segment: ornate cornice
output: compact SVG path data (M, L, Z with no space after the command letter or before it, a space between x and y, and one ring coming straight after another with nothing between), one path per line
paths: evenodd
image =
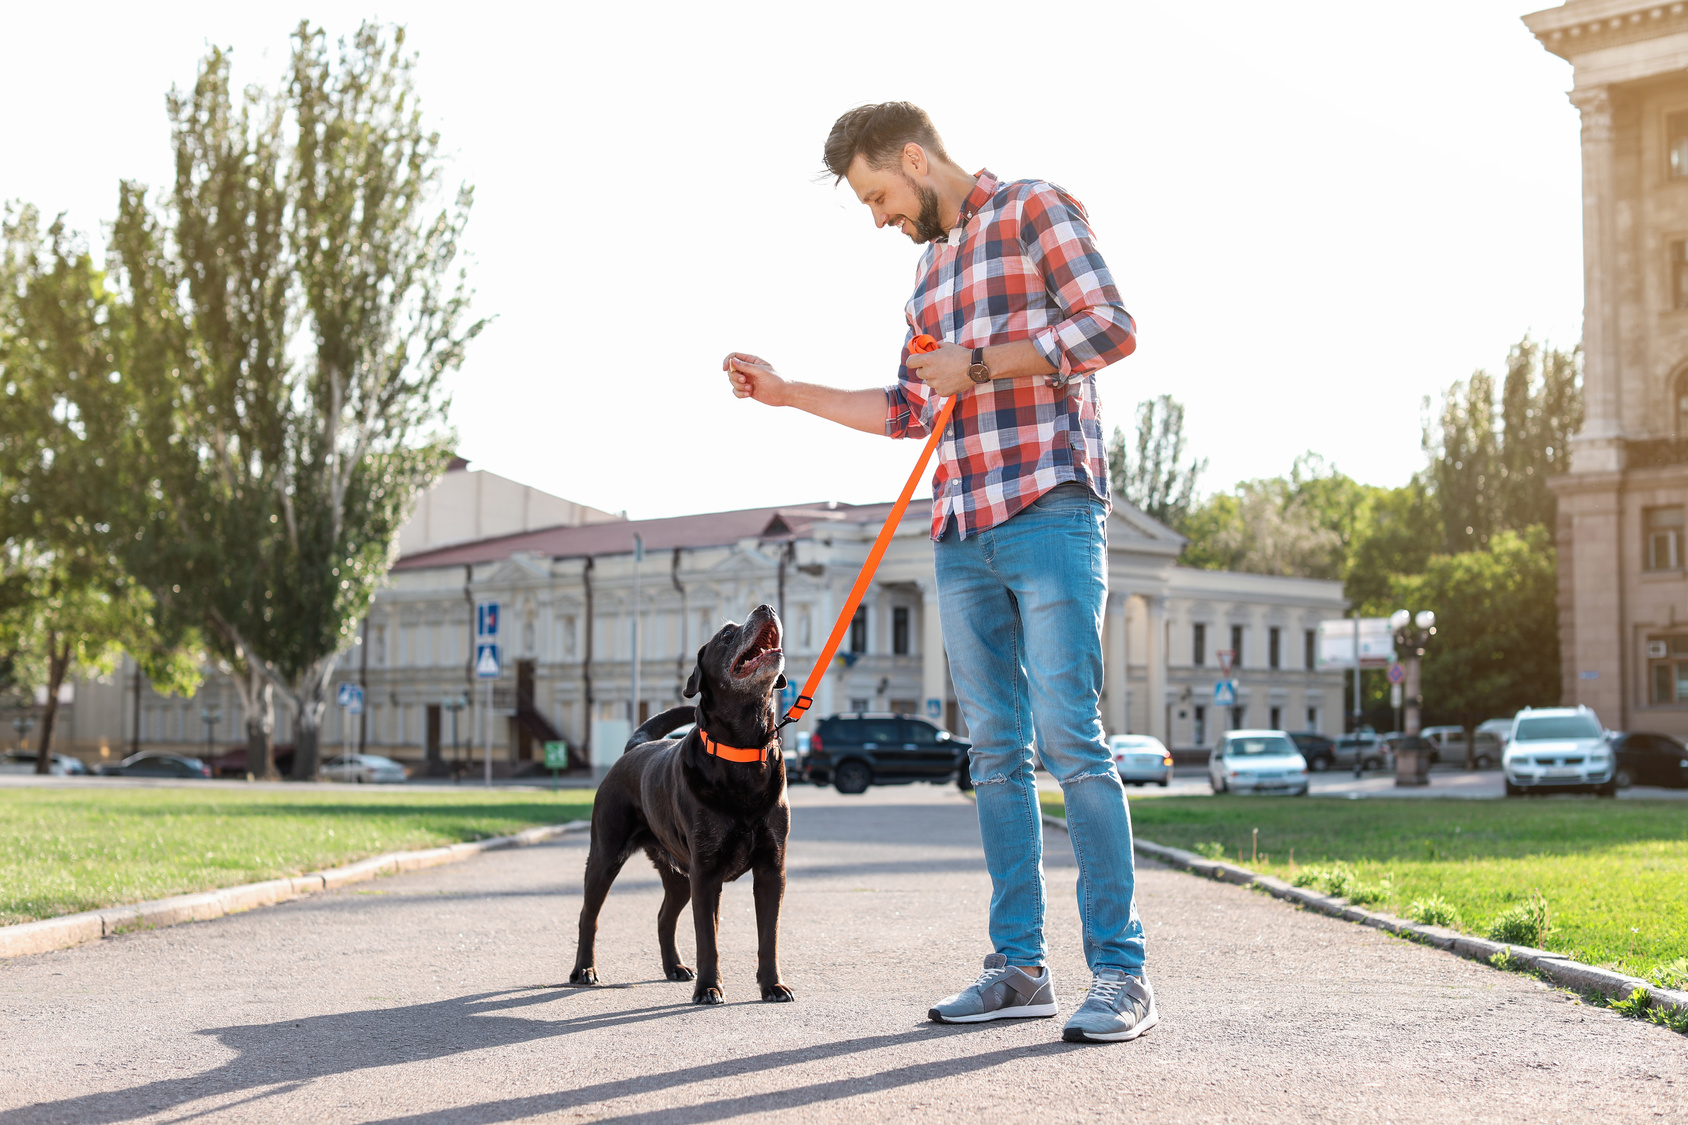
M1568 60L1576 54L1662 36L1688 30L1688 2L1638 3L1633 0L1571 0L1561 6L1524 16L1523 21L1546 50Z
M1603 86L1572 89L1567 97L1581 113L1582 127L1582 139L1585 144L1611 141L1613 135L1611 99L1608 88Z

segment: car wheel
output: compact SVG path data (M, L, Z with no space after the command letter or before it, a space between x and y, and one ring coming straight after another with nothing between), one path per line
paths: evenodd
M1494 768L1495 763L1492 758L1485 754L1480 754L1475 760L1476 768L1480 770L1485 770Z
M974 787L973 781L970 775L970 768L964 765L958 769L956 777L957 788L963 792L969 792L973 791Z
M1165 788L1169 786L1169 778L1165 778L1167 779L1163 779L1158 783L1160 787Z
M1310 790L1310 786L1304 786L1302 789L1291 795L1301 797L1305 797L1309 796Z
M1633 784L1633 778L1629 770L1625 767L1621 767L1615 772L1612 784L1619 789L1629 789Z
M1517 797L1522 795L1523 790L1508 780L1505 783L1505 797Z
M847 761L836 768L834 775L834 784L839 793L850 795L858 795L865 792L872 782L872 774L866 765L857 761Z
M1331 765L1330 758L1323 756L1314 757L1310 767L1316 772L1325 772L1329 770Z
M364 784L366 780L365 776L361 774L356 774L354 779L357 784Z
M1602 785L1597 786L1594 791L1596 796L1602 798L1616 798L1617 786L1615 780Z

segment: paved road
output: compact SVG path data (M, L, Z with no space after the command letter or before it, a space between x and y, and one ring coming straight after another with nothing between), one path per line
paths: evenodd
M1534 983L1242 890L1148 867L1139 881L1164 1024L1133 1045L1062 1044L1054 1020L951 1028L925 1022L928 1003L964 981L984 954L982 917L988 894L971 805L951 789L920 785L849 798L809 787L797 791L783 962L798 1003L768 1006L754 1000L754 928L747 880L724 897L725 1007L693 1009L688 986L658 980L654 922L661 886L642 860L631 863L604 912L599 964L608 988L559 989L570 963L585 841L575 838L394 878L231 918L120 937L77 949L0 962L0 1123L174 1121L426 1122L603 1121L713 1122L742 1116L781 1121L1438 1121L1688 1121L1688 1037L1579 1005ZM1074 867L1064 836L1050 833L1052 965L1064 1008L1084 982L1073 897Z

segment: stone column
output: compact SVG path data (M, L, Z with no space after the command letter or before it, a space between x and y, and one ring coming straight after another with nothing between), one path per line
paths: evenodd
M918 582L922 597L922 618L920 638L922 661L922 715L939 726L944 726L944 701L947 696L947 676L936 582Z
M1573 470L1579 472L1610 472L1622 469L1619 340L1616 321L1618 282L1614 265L1616 250L1613 216L1615 205L1614 133L1611 99L1608 87L1596 86L1572 90L1568 97L1581 113L1585 306L1583 335L1585 422L1572 442Z
M1170 733L1167 729L1165 696L1168 679L1166 641L1167 598L1163 595L1148 596L1147 639L1145 657L1147 676L1147 728L1149 733L1169 745Z
M1109 734L1122 734L1128 731L1130 723L1128 704L1128 651L1126 606L1131 594L1109 593L1106 610L1104 637L1105 646L1104 657L1105 690L1107 701L1105 724Z

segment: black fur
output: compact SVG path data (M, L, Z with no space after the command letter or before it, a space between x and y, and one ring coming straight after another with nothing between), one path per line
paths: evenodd
M724 884L752 871L759 940L757 976L764 1001L790 1001L794 995L780 978L777 953L779 912L785 885L785 850L789 827L783 756L776 728L779 716L773 693L785 685L779 619L773 608L762 604L742 627L729 623L698 651L697 663L684 692L697 706L672 708L642 724L599 786L593 812L577 953L570 983L596 985L595 942L598 915L612 882L631 853L643 849L659 871L666 893L656 921L664 973L672 981L695 980L693 1003L722 1003L717 944L720 895ZM715 740L734 747L767 747L758 763L737 763L707 754L695 729L679 740L661 737L692 719ZM692 905L698 964L697 973L681 963L675 941L677 918L688 902ZM740 657L764 648L770 628L774 644L745 675L733 675Z

